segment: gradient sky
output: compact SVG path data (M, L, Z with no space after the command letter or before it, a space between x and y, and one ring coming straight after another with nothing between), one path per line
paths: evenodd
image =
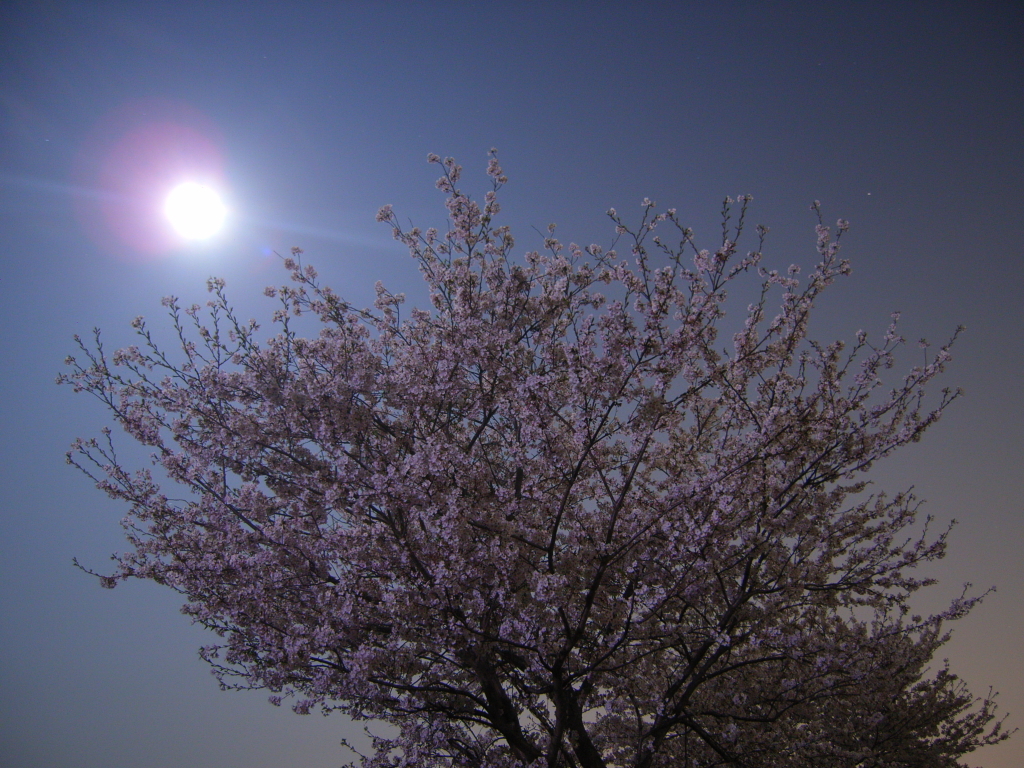
M77 334L101 325L111 348L131 342L130 319L142 313L158 326L163 295L204 302L206 277L222 275L242 315L268 320L274 306L260 291L287 278L273 252L301 245L326 282L359 305L370 303L375 280L421 297L415 265L373 215L384 202L421 227L445 225L428 152L454 156L465 166L464 189L485 191L486 151L494 145L509 176L503 211L525 253L551 221L564 241L610 243L609 206L635 218L645 195L677 210L711 244L723 196L753 194L753 220L772 226L766 260L774 266L814 263L812 200L821 199L827 218L852 221L846 249L855 271L823 300L816 329L824 339L883 332L891 310L903 311L905 337L943 341L959 323L968 326L943 382L967 392L924 440L876 468L878 486L893 491L913 484L940 526L958 518L948 558L929 572L942 580L916 601L922 610L939 610L970 581L976 591L999 586L956 630L945 655L978 695L995 686L1011 726L1024 727L1024 312L1021 297L1024 274L1024 7L1019 3L506 3L6 2L0 4L0 481L0 763L7 768L331 768L349 757L337 742L361 730L338 715L301 717L269 705L264 692L220 692L195 650L210 639L178 613L179 597L148 583L105 590L71 565L71 557L100 570L111 552L124 548L118 508L63 462L72 438L93 435L108 421L99 403L52 383ZM164 236L156 207L169 177L183 169L202 173L224 189L234 214L223 236L185 248ZM990 768L1024 766L1024 731L1008 744L974 754L969 764Z

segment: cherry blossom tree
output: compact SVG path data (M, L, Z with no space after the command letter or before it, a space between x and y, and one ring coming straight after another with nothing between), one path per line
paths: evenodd
M914 567L943 557L947 532L931 534L912 493L871 493L865 477L874 462L922 436L960 392L924 393L951 357L947 343L899 378L890 371L903 341L894 323L877 343L860 331L850 344L812 342L806 332L818 296L850 268L837 252L847 225L817 226L817 263L806 278L762 267L763 227L755 251L739 248L750 199L726 200L717 248L703 251L676 213L645 200L638 226L608 211L628 255L558 242L551 226L542 251L518 257L510 230L495 223L504 176L493 153L488 170L492 186L481 205L458 190L460 166L433 156L447 200L448 231L403 229L388 205L378 213L419 264L433 307L404 311L404 299L378 283L375 307L360 311L321 283L296 248L285 262L293 282L277 290L276 335L261 343L257 324L236 317L217 278L206 309L165 299L181 350L166 354L142 318L134 320L141 344L106 355L98 333L62 380L99 398L131 437L152 450L153 468L133 471L118 461L110 436L76 443L68 458L132 511L124 522L131 551L117 555L105 587L129 578L150 579L185 595L184 612L222 639L201 651L226 687L265 688L299 712L340 710L356 720L384 721L362 766L600 767L815 766L859 768L959 766L966 752L1006 738L991 695L978 699L933 654L948 639L945 623L964 616L981 597L961 597L939 616L914 616L908 598L929 580L913 577ZM744 318L726 335L726 291L754 296ZM317 336L299 335L300 315L319 323Z

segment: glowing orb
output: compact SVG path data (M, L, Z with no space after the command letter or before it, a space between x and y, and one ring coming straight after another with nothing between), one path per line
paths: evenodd
M227 210L217 193L209 187L195 182L186 182L175 187L166 198L164 212L176 232L185 239L194 240L206 239L217 233L223 225Z

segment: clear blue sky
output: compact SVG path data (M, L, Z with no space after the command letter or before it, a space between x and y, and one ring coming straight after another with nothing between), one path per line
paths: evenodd
M753 218L772 227L767 260L780 267L814 260L811 200L820 199L828 217L852 221L846 252L855 271L822 306L818 329L824 337L883 331L889 311L902 310L906 337L942 340L961 322L968 327L945 381L968 392L921 444L877 468L875 479L891 491L913 484L940 523L958 518L949 557L933 571L942 581L920 598L921 609L939 609L968 582L1000 589L958 627L947 649L951 664L979 694L996 686L1013 725L1024 727L1024 417L1024 304L1021 299L1024 270L1024 7L1019 3L879 3L241 2L6 2L0 5L0 488L0 764L10 768L267 768L284 765L330 768L348 757L336 744L359 730L340 717L303 717L270 706L261 692L221 693L195 652L208 639L177 612L178 597L146 583L106 591L70 565L72 556L98 570L123 543L118 509L63 462L71 439L95 434L107 419L98 404L51 383L74 346L70 335L103 326L111 347L131 341L130 320L141 313L156 323L162 295L203 302L208 275L223 276L243 315L268 319L273 307L260 290L287 278L272 253L301 245L329 285L358 303L368 303L377 278L416 297L416 267L373 214L385 202L420 226L444 225L428 152L455 156L466 167L465 187L483 191L487 149L496 146L509 176L504 210L525 252L550 221L566 241L609 243L612 237L604 210L639 214L643 196L673 208L711 243L722 197L753 194ZM199 165L226 188L234 215L224 236L203 246L171 247L148 231L161 177L174 165ZM1024 765L1023 736L972 758L982 768Z

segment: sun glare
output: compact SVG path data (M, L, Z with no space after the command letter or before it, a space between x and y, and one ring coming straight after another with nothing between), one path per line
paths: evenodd
M210 187L194 182L187 182L179 185L170 192L166 199L164 211L172 226L179 235L188 240L199 240L209 238L218 232L222 227L227 211L218 194Z

